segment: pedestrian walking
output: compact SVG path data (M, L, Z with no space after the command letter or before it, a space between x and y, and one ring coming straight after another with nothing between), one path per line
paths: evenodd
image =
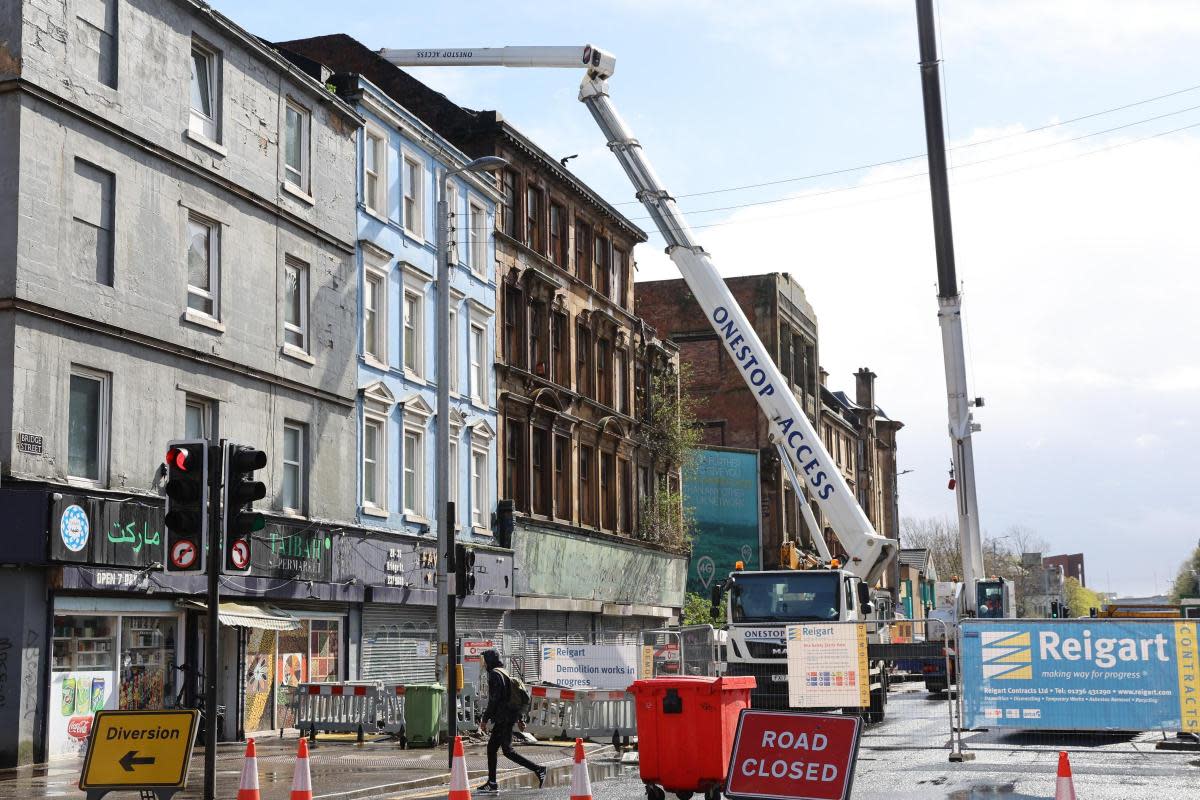
M538 780L538 788L543 786L547 772L545 768L523 757L514 750L512 744L512 733L514 725L518 723L528 701L528 696L520 682L513 679L503 668L503 662L495 650L489 649L480 654L488 675L488 704L480 722L480 730L487 734L489 722L491 729L487 746L488 768L488 780L476 791L483 792L498 792L496 777L498 752L502 751L508 759L534 773Z

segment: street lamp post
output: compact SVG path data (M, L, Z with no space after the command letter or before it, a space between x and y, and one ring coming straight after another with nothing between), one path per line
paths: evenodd
M450 273L449 244L449 212L446 199L446 185L450 178L461 173L494 171L507 166L508 162L496 156L484 156L443 174L436 182L437 318L436 343L437 373L437 421L435 451L436 491L436 522L439 556L437 563L437 609L439 653L436 663L439 675L447 689L447 714L450 764L453 759L453 741L457 731L457 650L456 646L454 587L449 580L454 568L455 539L453 525L454 517L449 501L449 485L453 478L449 461L450 439L449 411Z

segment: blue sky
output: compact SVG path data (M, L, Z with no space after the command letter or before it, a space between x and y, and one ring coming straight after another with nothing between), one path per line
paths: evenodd
M1200 128L1167 133L1200 122L1200 8L1189 2L1122 3L1117 0L955 0L940 9L959 279L964 282L972 392L987 397L976 445L982 525L996 535L1016 524L1031 529L1057 552L1085 551L1090 585L1133 595L1164 589L1200 534L1197 471L1200 331L1197 224ZM670 188L677 196L921 155L924 150L914 10L909 0L715 2L708 0L617 0L602 5L538 2L405 4L360 0L214 0L214 5L250 31L273 40L345 32L374 48L594 43L617 54L612 96ZM821 359L833 387L851 389L854 369L869 365L879 376L879 405L902 421L902 515L952 515L932 237L924 159L917 160L757 189L681 198L688 216L725 275L790 271L806 289L819 318ZM630 188L576 95L578 76L568 72L498 69L428 69L413 73L469 108L495 108L554 155L580 154L570 167L615 203L632 200ZM642 279L674 276L656 236L636 254ZM1060 126L1056 123L1181 90L1177 95Z

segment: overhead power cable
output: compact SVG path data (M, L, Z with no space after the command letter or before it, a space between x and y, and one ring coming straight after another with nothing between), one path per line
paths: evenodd
M979 140L950 147L949 151L964 150L1017 137L1029 135L1133 108L1195 91L1200 89L1199 84L1171 92L1090 113L1026 130L1014 131ZM747 190L829 177L927 158L925 153L912 155L837 169L829 171L754 183L673 195L678 199ZM616 206L638 204L637 200L616 202Z

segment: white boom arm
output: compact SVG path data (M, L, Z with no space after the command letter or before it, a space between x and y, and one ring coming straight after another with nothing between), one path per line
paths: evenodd
M381 56L397 66L480 65L519 67L575 67L589 70L580 87L579 99L587 106L636 190L636 198L645 206L668 245L666 249L756 398L769 423L770 437L786 454L793 474L804 478L809 494L815 498L848 555L845 569L873 585L896 554L897 543L876 533L824 447L815 429L704 249L699 245L673 199L663 187L639 145L609 99L607 81L615 69L614 57L590 45L582 47L516 47L473 49L409 50L380 50Z

